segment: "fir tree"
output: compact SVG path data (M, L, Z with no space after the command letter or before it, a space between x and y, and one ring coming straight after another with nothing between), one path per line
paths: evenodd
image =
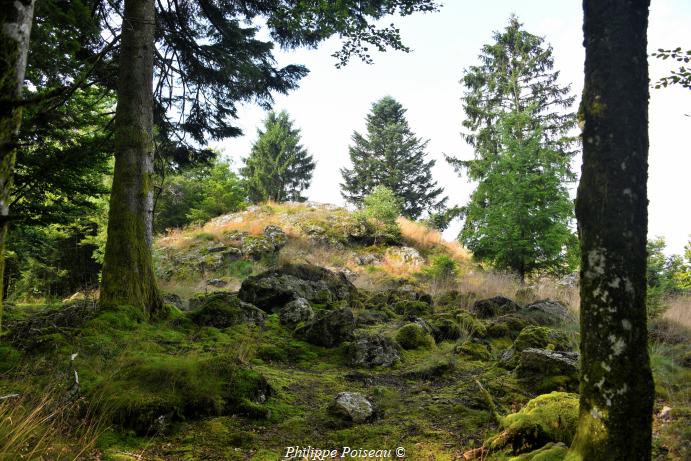
M576 140L568 134L575 126L575 114L562 111L574 102L569 86L561 86L558 82L559 71L553 71L552 47L543 45L543 39L524 31L516 16L511 18L505 30L494 34L495 43L484 46L480 56L481 64L466 70L462 82L466 89L462 104L466 115L463 126L470 131L463 135L475 151L475 159L467 161L446 157L459 173L465 171L471 180L479 183L464 211L465 222L459 238L479 259L490 261L498 267L514 271L522 277L534 270L558 271L570 268L574 260L571 246L576 242L569 225L573 217L573 209L566 184L576 179L570 165Z
M384 186L393 191L402 204L402 215L414 219L418 218L423 212L442 209L447 199L439 197L443 191L432 178L431 168L436 164L434 160L426 160L426 148L428 142L416 137L411 130L405 117L406 110L394 98L386 96L373 104L371 112L367 116L367 136L355 132L352 137L354 144L348 149L353 168L341 168L344 181L341 185L343 197L349 202L361 207L365 197L374 191L377 186Z
M300 130L295 128L287 112L283 111L279 113L270 112L264 123L264 130L258 129L258 138L252 148L250 155L245 160L245 164L240 173L246 178L249 198L253 203L271 200L276 202L293 201L301 202L307 200L301 193L309 187L315 165L312 157L300 143Z

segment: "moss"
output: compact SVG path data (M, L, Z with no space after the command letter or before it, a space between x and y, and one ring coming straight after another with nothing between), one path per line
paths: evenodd
M462 332L459 323L445 317L441 317L436 319L432 322L432 326L436 342L440 342L444 340L456 340L461 337Z
M201 304L201 307L188 314L191 321L200 326L212 326L218 328L225 328L243 323L262 324L264 320L265 316L264 312L257 308L241 301L235 295L224 292L217 292L205 296L197 297L194 304Z
M19 363L21 359L21 353L13 347L9 345L0 345L0 373L4 373L16 367Z
M483 322L468 312L461 312L457 314L460 329L465 337L475 337L484 338L488 333L487 328Z
M469 341L465 341L456 347L455 351L457 353L473 359L483 361L487 361L491 360L491 355L486 345L477 342Z
M423 301L415 300L401 300L393 303L393 309L397 314L409 316L419 316L431 314L432 310L431 305Z
M534 348L561 351L567 351L570 349L569 340L566 334L558 330L540 326L530 325L521 330L513 345L515 351L519 352L529 348Z
M515 339L525 327L532 323L516 314L508 314L497 318L492 321L487 328L487 336L494 338L503 337L507 336Z
M567 453L568 449L563 443L548 443L540 449L523 454L517 457L510 458L509 461L563 461Z
M396 334L395 340L405 349L431 348L434 344L434 339L419 325L414 323L410 323L400 328Z
M550 442L559 442L570 445L576 432L578 421L579 395L560 392L553 392L549 394L541 395L533 399L523 408L519 412L508 415L500 420L503 431L486 442L485 446L492 450L500 450L510 447L512 453L517 454L524 453L541 447Z

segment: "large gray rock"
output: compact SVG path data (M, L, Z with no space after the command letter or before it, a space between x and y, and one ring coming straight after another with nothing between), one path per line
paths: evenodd
M356 423L362 423L372 419L374 412L374 407L362 394L354 392L342 392L337 395L331 407L331 411L335 414Z
M476 301L471 309L472 313L476 315L479 318L490 318L505 315L519 311L520 307L517 303L510 299L502 296L498 296L493 298Z
M389 367L400 361L399 349L396 343L392 340L379 334L370 334L364 333L355 338L347 350L350 357L350 363L354 366L372 367L377 366Z
M529 319L540 325L551 326L560 326L569 323L574 323L578 321L576 315L565 306L557 301L551 300L541 300L527 306L520 311L521 316Z
M304 298L312 303L325 304L343 300L350 302L356 295L356 289L344 274L332 272L322 267L304 264L289 264L280 268L249 277L243 282L238 295L243 301L251 303L268 312L275 312L279 310L289 302L298 298Z
M544 349L528 348L521 352L518 366L516 369L516 376L520 379L525 380L534 387L547 392L563 386L568 389L573 389L577 388L579 379L579 354L576 352L553 351ZM555 377L563 377L559 380L552 379Z
M235 293L221 292L215 292L210 294L199 296L190 300L190 305L196 306L194 310L188 314L190 319L196 324L200 326L210 326L218 328L225 328L244 323L256 325L263 325L266 315L263 311L248 303L241 301Z
M356 324L354 313L348 308L343 308L334 310L323 310L319 312L314 320L296 330L295 335L312 344L325 347L333 347L352 339Z
M289 302L280 310L279 315L280 323L286 325L294 325L303 322L310 322L314 317L314 312L309 302L303 298L298 298Z

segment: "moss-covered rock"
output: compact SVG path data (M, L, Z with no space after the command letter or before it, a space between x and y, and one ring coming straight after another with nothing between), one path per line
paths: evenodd
M532 321L540 325L556 327L579 322L576 315L568 308L559 302L552 300L542 300L531 304L520 310L520 314L527 319Z
M397 314L402 315L409 315L416 316L427 315L432 313L432 306L428 303L423 301L403 299L393 304L393 309Z
M483 338L488 336L488 330L486 325L480 320L468 312L459 312L456 316L460 330L464 336L471 337Z
M488 299L480 300L474 303L473 307L471 308L471 312L480 318L490 318L512 313L517 312L520 308L519 304L508 298L500 296Z
M563 443L549 443L539 449L514 457L509 458L509 461L563 461L565 458L569 448Z
M356 366L372 367L377 366L389 367L400 361L399 348L397 344L389 338L379 334L360 333L354 339L347 348L347 354L351 365Z
M542 448L549 443L562 443L569 446L575 434L578 420L579 398L577 394L558 392L537 396L518 412L499 419L503 431L486 441L484 447L493 452L507 450L514 455L531 452ZM555 446L551 446L542 453L547 456L546 452ZM552 450L554 456L558 450ZM536 459L553 459L544 457ZM534 458L518 458L534 460Z
M315 316L314 311L309 303L310 302L303 298L298 298L286 304L279 312L280 323L286 325L296 325L301 322L310 322Z
M465 341L459 345L455 348L455 352L464 356L470 358L474 360L487 361L491 360L491 355L486 345L478 342L472 341Z
M447 317L436 317L431 323L432 330L436 342L438 343L445 340L456 340L460 338L462 333L459 322Z
M534 348L561 351L568 351L572 349L568 336L562 331L540 326L529 325L523 329L513 343L513 347L515 351L520 352L528 348Z
M325 347L333 347L351 339L355 330L356 322L355 317L351 309L346 308L331 310L324 310L319 312L314 320L296 329L295 335L312 344Z
M266 315L263 311L252 305L242 301L234 293L220 292L215 292L210 294L196 297L194 304L200 306L188 314L191 321L199 326L211 326L217 328L225 328L245 323L256 325L263 325Z
M230 357L223 356L201 359L197 356L150 355L129 358L119 372L96 388L94 394L100 396L100 404L105 414L109 414L116 425L144 434L164 429L174 422L207 416L239 413L254 417L266 417L268 410L261 405L272 392L266 380L256 372L237 366Z
M396 340L401 347L408 350L422 348L431 348L434 344L434 340L423 327L416 323L408 323L399 329L396 335Z
M574 352L559 352L543 349L527 348L520 353L519 361L516 371L516 376L527 386L537 391L545 392L558 389L577 390L579 381L579 354Z
M491 320L487 327L487 336L493 338L509 337L510 338L515 339L526 326L533 324L534 323L517 314L507 314Z

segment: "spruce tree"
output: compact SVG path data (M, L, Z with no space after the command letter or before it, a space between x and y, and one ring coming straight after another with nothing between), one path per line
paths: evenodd
M514 271L522 278L534 270L555 271L570 269L571 245L576 241L568 226L573 217L573 208L566 185L576 179L570 165L574 153L575 139L568 134L576 122L575 114L563 111L575 101L568 86L558 84L559 72L553 70L552 48L543 44L543 39L525 31L516 17L511 17L505 30L494 34L495 42L484 46L480 56L481 64L466 69L462 82L466 89L463 100L465 139L475 150L475 159L467 161L446 157L459 173L465 171L469 179L479 182L464 210L465 220L459 239L480 259L494 263L497 267Z
M439 198L443 191L432 178L431 168L435 165L435 160L426 160L426 149L428 142L416 137L411 130L405 117L406 109L392 97L387 96L374 103L371 111L367 116L367 136L354 132L352 139L354 144L348 148L352 167L341 169L344 181L341 185L342 196L349 202L361 207L365 197L374 191L377 186L383 186L393 191L402 204L402 215L416 220L424 211L432 212L442 209L447 198Z
M301 202L307 200L301 193L309 187L315 165L312 157L300 143L300 130L293 127L293 123L286 110L279 113L270 112L264 123L264 129L258 129L258 138L253 146L250 154L245 160L245 165L241 171L247 182L249 200L255 203L270 200L277 202L292 201Z

